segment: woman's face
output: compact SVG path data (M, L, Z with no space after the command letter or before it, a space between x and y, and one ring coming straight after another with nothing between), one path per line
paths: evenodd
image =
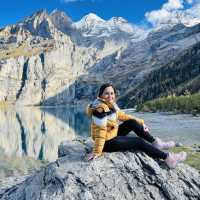
M108 86L110 87L105 88L103 94L101 95L101 99L102 98L111 103L115 102L115 94L114 90L112 86Z

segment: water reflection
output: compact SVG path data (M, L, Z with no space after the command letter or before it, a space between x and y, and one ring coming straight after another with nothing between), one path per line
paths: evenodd
M72 140L77 134L85 137L89 136L89 120L86 116L82 108L52 107L45 107L41 108L33 107L20 107L18 108L12 108L0 109L0 146L4 151L5 155L10 157L12 156L16 157L29 156L41 160L54 161L57 157L57 149L59 144L64 140ZM159 136L165 139L172 139L183 143L184 144L189 144L200 143L200 117L194 117L190 115L169 115L157 113L134 113L129 110L127 112L141 118L145 119L146 124L150 126L151 132L154 136Z
M72 127L77 135L81 135L82 136L87 137L89 133L89 120L86 116L84 110L84 108L80 107L67 107L69 108L63 107L42 107L41 110L48 114L52 115L66 123L71 127Z
M61 141L66 140L70 140L74 138L77 133L83 136L88 135L88 128L89 124L88 119L84 117L84 112L81 113L73 108L42 108L42 109L35 107L24 107L22 108L9 108L0 110L0 148L2 148L7 156L28 156L33 157L36 159L52 161L57 158L57 148Z

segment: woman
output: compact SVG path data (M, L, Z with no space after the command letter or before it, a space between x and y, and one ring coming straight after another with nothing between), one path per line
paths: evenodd
M176 145L173 141L168 142L164 142L158 138L154 138L149 132L149 128L145 124L143 119L140 119L133 116L125 114L124 112L120 110L116 103L116 90L112 84L106 83L101 86L99 92L97 99L93 103L88 106L86 111L88 115L92 117L91 130L91 135L94 141L93 152L88 156L87 160L92 160L96 158L102 154L102 152L112 152L119 151L136 150L140 150L144 152L148 155L153 158L158 158L164 160L168 167L173 168L180 162L183 162L187 156L185 152L177 153L179 154L167 153L160 149L167 149ZM131 137L126 135L131 131L134 131L138 137ZM119 125L119 121L123 122Z

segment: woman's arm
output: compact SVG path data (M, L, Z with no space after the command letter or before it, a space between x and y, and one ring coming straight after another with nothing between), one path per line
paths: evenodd
M144 120L142 119L140 119L134 116L126 114L121 110L120 109L117 113L118 120L123 121L130 120L128 119L133 119L137 121L140 125L143 125L144 124Z
M100 156L102 153L104 145L106 140L106 136L107 128L105 127L97 127L96 130L94 137L94 142L93 153L98 156Z
M107 128L107 116L106 116L103 108L100 107L96 109L94 113L93 111L93 123L96 125L93 130L94 145L93 149L93 153L98 156L100 156L102 153L104 145L106 140Z

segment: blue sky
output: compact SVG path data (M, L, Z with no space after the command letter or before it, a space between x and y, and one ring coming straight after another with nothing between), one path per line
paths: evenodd
M91 12L95 13L104 19L108 19L114 16L119 16L123 17L129 21L133 23L138 23L144 19L145 12L155 9L159 9L166 0L108 0L84 0L71 2L67 3L62 0L7 0L2 4L1 2L0 13L0 28L8 24L13 24L19 21L25 17L30 15L36 11L40 9L45 9L49 12L56 8L60 10L64 11L70 16L73 21L78 21L82 17L87 14Z
M77 21L81 19L85 15L91 12L95 13L102 18L106 20L114 16L118 16L122 17L126 19L130 22L136 24L142 24L145 20L150 19L151 23L158 23L159 11L166 17L166 13L163 12L163 9L168 9L167 11L171 12L174 8L182 10L189 6L190 4L196 0L7 0L2 3L1 1L0 14L0 27L10 24L14 24L19 21L30 15L36 11L41 9L45 9L49 12L57 8L57 9L65 12L73 21ZM189 5L185 5L186 1ZM186 7L183 8L182 4Z

